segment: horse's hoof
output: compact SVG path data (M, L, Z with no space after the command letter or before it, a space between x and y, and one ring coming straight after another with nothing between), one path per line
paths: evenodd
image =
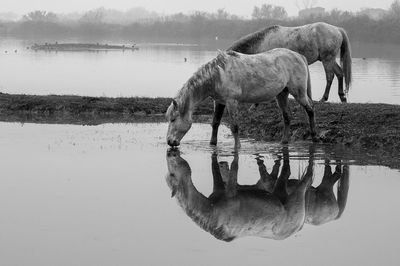
M319 102L326 102L328 99L324 97L320 99Z
M281 144L288 144L289 142L290 141L286 139L282 139L281 142Z
M341 102L343 103L347 103L347 99L345 98L341 98Z
M212 146L216 146L217 145L217 141L211 140L209 144Z

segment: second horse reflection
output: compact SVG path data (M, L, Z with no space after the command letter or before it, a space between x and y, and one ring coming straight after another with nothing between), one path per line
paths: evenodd
M180 155L179 150L168 150L167 155L168 172L167 182L172 192L172 197L176 197L177 201L184 211L195 223L218 239L226 241L230 241L236 238L247 236L256 236L274 239L284 239L299 231L305 222L313 224L322 224L340 217L344 209L346 203L348 187L348 171L347 166L342 167L338 163L335 173L332 174L330 165L326 161L324 177L321 185L316 188L311 187L314 165L311 153L307 168L304 174L298 180L288 179L291 175L288 150L283 149L283 162L281 168L281 159L275 161L272 171L268 173L262 160L257 159L260 177L257 183L253 185L241 185L237 184L238 164L239 157L236 153L229 169L228 162L218 162L216 153L212 155L213 193L208 198L198 191L192 182L190 165ZM338 200L336 200L333 190L333 186L340 179L338 188Z

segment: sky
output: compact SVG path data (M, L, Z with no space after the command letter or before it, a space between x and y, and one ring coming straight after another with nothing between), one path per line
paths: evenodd
M278 5L285 7L289 15L297 15L298 9L296 6L296 0L284 0L276 1L248 0L198 0L194 1L186 0L66 0L62 1L56 0L1 0L1 7L0 12L6 12L10 11L19 14L23 14L35 10L43 10L52 11L58 13L66 13L84 11L100 7L111 8L121 10L125 10L134 7L141 6L149 10L167 14L182 12L186 13L191 11L198 10L212 12L220 8L224 8L231 13L243 16L250 17L252 11L254 6L259 6L264 3ZM336 8L343 10L356 11L364 7L382 8L387 9L394 0L334 0L317 0L315 6L320 6L329 10ZM301 7L303 0L297 0Z

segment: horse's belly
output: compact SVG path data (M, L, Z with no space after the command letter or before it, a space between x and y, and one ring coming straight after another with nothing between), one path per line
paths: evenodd
M283 86L279 84L279 86L270 86L262 88L254 88L250 89L244 88L242 90L242 94L239 100L241 102L247 102L254 103L267 102L272 100L283 90Z

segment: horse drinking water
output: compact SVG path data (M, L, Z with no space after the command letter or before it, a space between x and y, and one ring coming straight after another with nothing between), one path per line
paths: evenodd
M238 104L242 102L255 103L270 101L275 98L282 112L284 123L282 142L286 144L289 140L289 130L290 122L288 110L288 94L292 95L305 109L309 118L312 138L316 137L314 112L312 104L310 79L307 61L305 57L293 51L283 48L277 48L264 53L252 55L246 55L232 51L220 52L218 56L201 67L183 86L167 110L166 117L169 122L167 137L167 143L171 146L179 146L181 140L190 128L192 123L192 115L195 108L198 104L208 97L212 97L216 103L226 106L229 114L231 130L234 137L236 148L240 147L238 120Z

